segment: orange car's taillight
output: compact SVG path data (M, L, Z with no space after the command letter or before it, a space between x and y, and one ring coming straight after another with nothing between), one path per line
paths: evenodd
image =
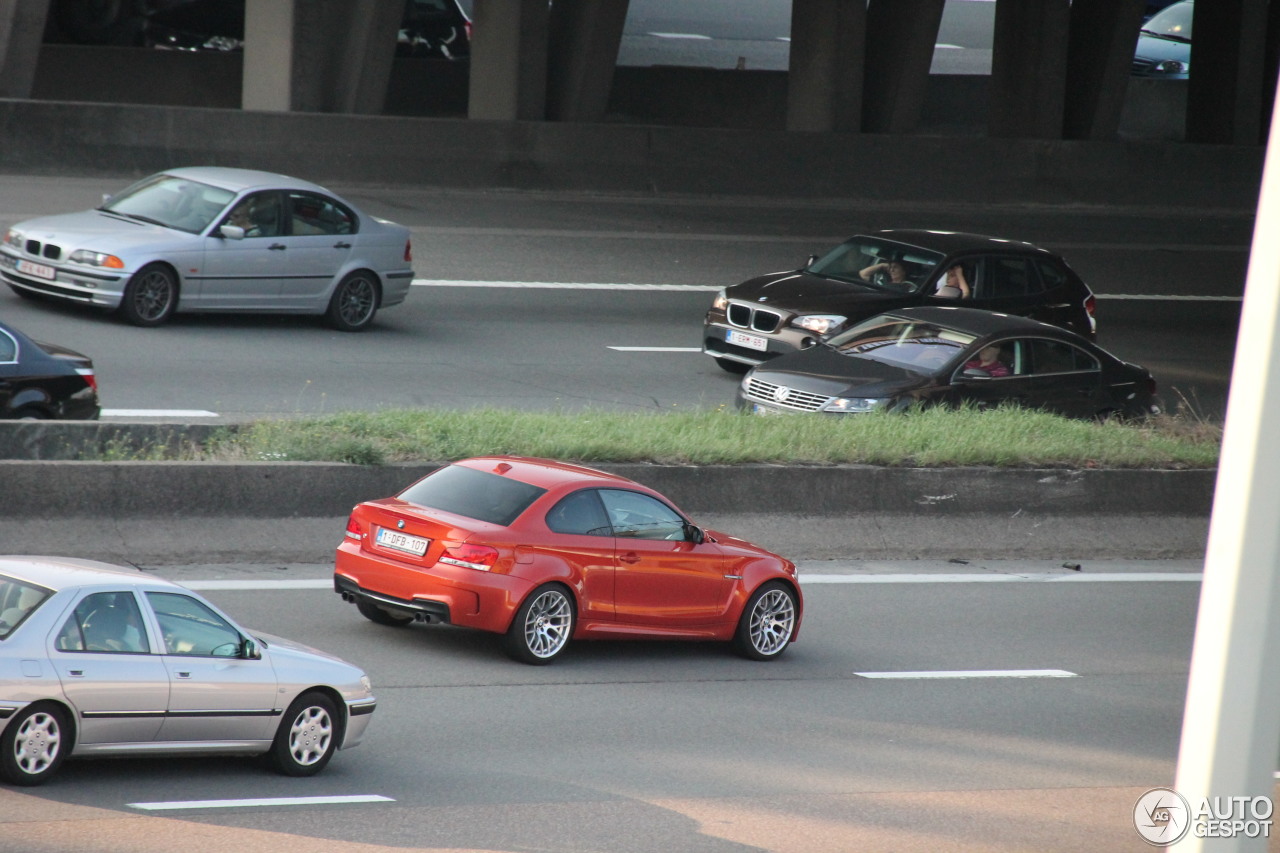
M363 530L355 514L350 515L346 526L345 537L359 541L363 540L364 536Z
M499 552L491 546L467 543L447 543L444 553L437 559L439 563L484 571L490 571L498 560Z

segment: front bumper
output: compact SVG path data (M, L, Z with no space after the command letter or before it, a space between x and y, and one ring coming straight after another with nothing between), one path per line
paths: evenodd
M802 330L785 327L770 333L738 328L727 323L722 312L709 313L704 323L702 347L704 353L710 356L750 365L758 365L778 356L808 348L816 344L818 339L816 334ZM757 345L749 346L733 341L753 340ZM714 317L712 313L719 313L719 318ZM763 343L764 349L758 348Z
M24 258L7 249L0 249L0 276L10 286L31 292L68 301L113 309L119 306L129 277L127 273L96 273L81 267L52 263L43 260ZM19 264L24 261L53 272L53 278L48 278L19 270Z

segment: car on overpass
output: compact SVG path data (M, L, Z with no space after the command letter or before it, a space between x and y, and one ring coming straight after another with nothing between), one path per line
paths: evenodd
M1021 317L963 307L921 307L897 310L867 320L808 349L773 359L750 370L736 392L737 408L760 415L807 412L832 415L905 410L925 406L971 405L982 409L1012 404L1076 418L1143 417L1159 413L1155 381L1144 367L1125 362L1069 330Z
M721 290L704 316L702 349L726 371L740 373L780 355L815 346L820 341L881 312L907 307L956 304L1028 317L1058 325L1091 339L1096 338L1095 299L1089 287L1057 254L1025 242L982 235L934 230L885 230L854 236L822 255L813 255L801 269L767 274Z

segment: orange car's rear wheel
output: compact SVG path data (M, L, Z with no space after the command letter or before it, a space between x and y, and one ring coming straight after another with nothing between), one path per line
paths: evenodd
M568 590L557 584L547 584L534 590L520 606L506 634L505 643L507 653L516 660L533 665L547 664L560 655L568 645L575 625L574 605Z

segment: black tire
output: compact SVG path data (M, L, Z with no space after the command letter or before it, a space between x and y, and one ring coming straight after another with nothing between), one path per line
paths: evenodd
M52 777L71 748L72 739L65 712L55 706L35 704L26 707L11 718L0 737L0 779L10 784L27 787L41 785Z
M168 321L176 308L178 299L178 283L175 275L166 265L154 263L146 266L133 275L125 289L119 310L126 321L134 325L145 327L153 327L161 325Z
M505 638L505 648L508 655L518 661L533 665L545 665L559 657L568 646L576 623L574 604L569 592L560 584L546 584L530 593L517 611Z
M715 360L718 366L723 370L732 374L738 375L742 375L746 373L751 369L751 365L729 359L716 357Z
M26 406L15 411L12 416L12 419L19 420L43 420L49 418L48 414L39 409L30 406Z
M356 605L358 610L364 617L377 624L396 627L408 626L413 620L412 616L399 615L388 611L376 605L364 600L357 600Z
M367 271L356 271L347 275L334 290L325 317L333 327L341 331L354 332L365 330L374 320L380 301L380 288L376 275Z
M294 777L311 776L323 770L336 750L340 736L339 720L333 701L323 693L311 692L298 697L290 706L282 720L269 754L270 763L279 773Z
M760 661L776 659L785 650L795 629L797 614L797 602L794 592L785 584L778 581L770 581L760 586L750 597L742 613L734 640L734 648L745 657Z

